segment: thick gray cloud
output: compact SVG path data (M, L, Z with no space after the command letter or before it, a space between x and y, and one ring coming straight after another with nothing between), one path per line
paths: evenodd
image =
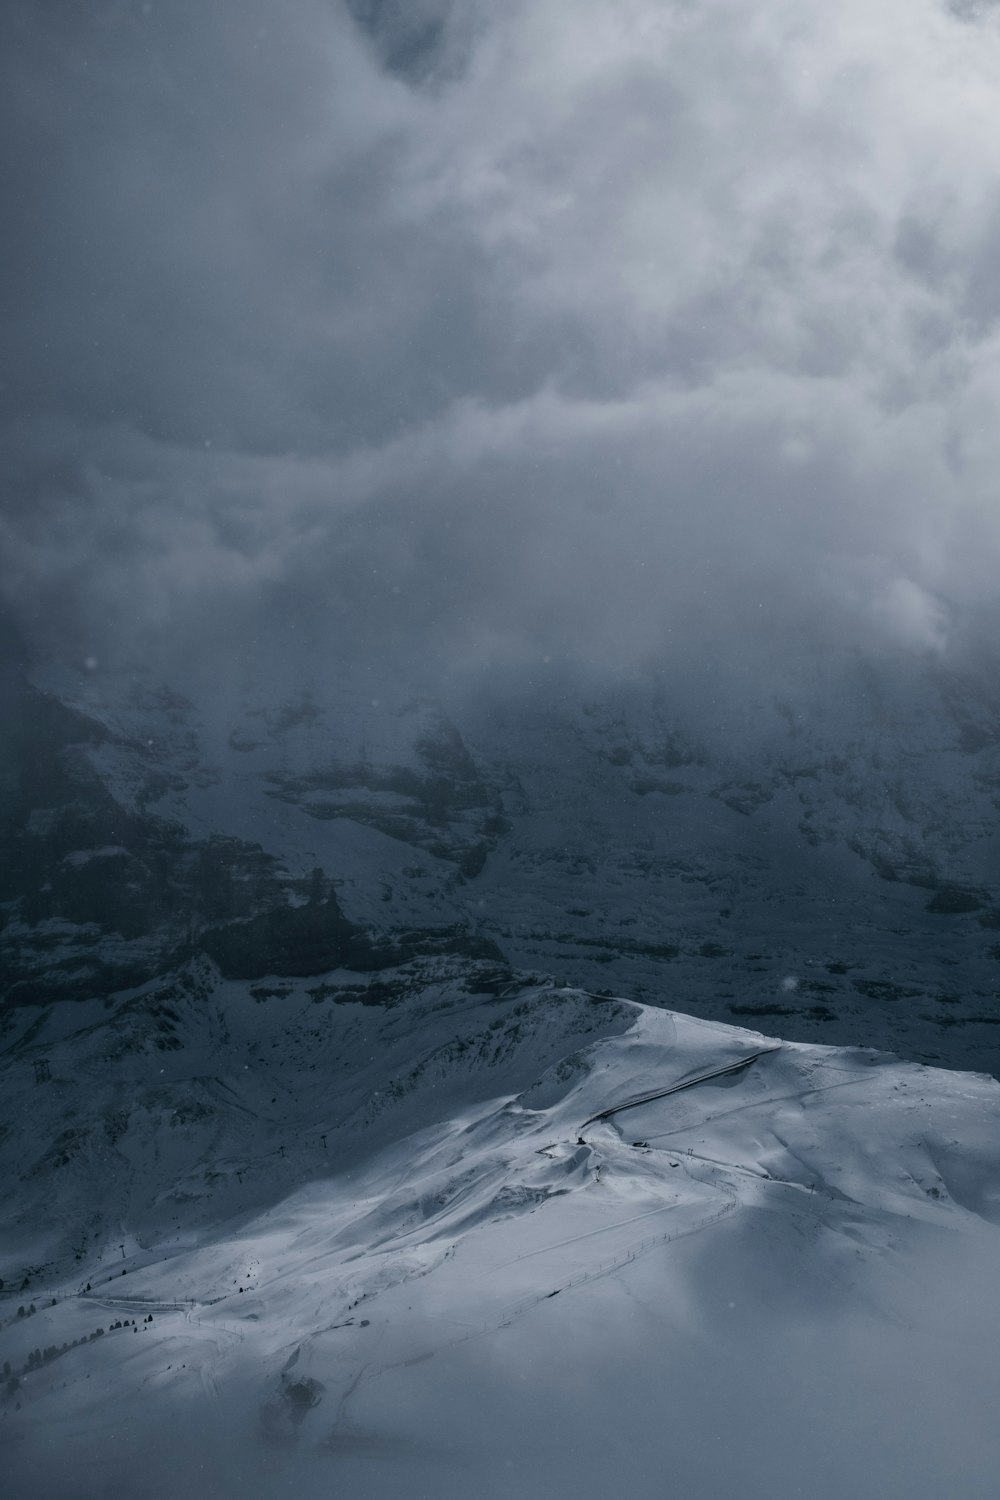
M906 0L807 8L788 0L749 7L734 0L522 0L501 7L436 0L256 0L224 5L11 2L3 11L2 147L9 217L3 299L4 597L31 629L118 653L277 637L294 624L300 640L480 667L553 655L613 670L750 641L771 654L783 639L948 653L991 622L1000 540L996 399L1000 383L999 25L995 9Z

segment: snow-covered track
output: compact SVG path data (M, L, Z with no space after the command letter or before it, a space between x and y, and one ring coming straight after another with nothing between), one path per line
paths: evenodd
M781 1050L780 1046L762 1049L691 1078L684 1079L665 1088L646 1092L601 1110L584 1121L580 1127L581 1131L590 1125L609 1119L619 1113L657 1100L719 1077L740 1072L762 1057Z

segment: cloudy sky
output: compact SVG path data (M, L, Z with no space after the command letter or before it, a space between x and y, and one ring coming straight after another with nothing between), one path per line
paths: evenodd
M105 658L279 639L476 671L552 657L615 671L790 641L949 655L991 632L1000 550L1000 89L1000 12L985 0L840 0L836 6L776 0L223 0L7 0L0 12L0 133L4 212L0 397L2 598L38 642Z

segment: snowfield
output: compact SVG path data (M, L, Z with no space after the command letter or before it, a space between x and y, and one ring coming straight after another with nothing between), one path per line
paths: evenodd
M405 1005L377 1006L308 994L308 981L283 982L264 998L203 968L171 1005L174 1046L159 1050L152 1002L23 1012L4 1054L3 1096L17 1101L1 1150L13 1191L4 1204L2 1357L11 1366L0 1414L4 1492L24 1500L255 1496L566 1497L821 1497L994 1499L1000 1464L997 1253L1000 1212L1000 1086L991 1078L928 1068L876 1052L806 1045L570 989L536 987L489 995L430 971ZM32 1061L45 1051L51 1077L37 1084Z

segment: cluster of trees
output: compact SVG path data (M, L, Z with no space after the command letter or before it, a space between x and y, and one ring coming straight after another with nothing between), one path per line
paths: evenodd
M5 1383L5 1394L9 1399L16 1391L20 1382L20 1377L31 1373L71 1350L104 1337L105 1329L99 1326L90 1333L72 1341L33 1349L18 1373L14 1371L9 1360L4 1362L2 1377ZM108 1332L130 1327L138 1332L135 1320L124 1319L109 1325ZM153 1319L151 1314L142 1321L151 1324ZM24 1309L19 1309L19 1316L24 1315ZM33 1303L30 1312L35 1312Z
M69 1342L64 1342L60 1345L54 1344L43 1347L37 1347L29 1353L27 1360L21 1371L25 1374L41 1367L71 1350L104 1336L106 1330L102 1327L98 1327L89 1334ZM112 1326L118 1328L124 1326L120 1322Z
M21 1282L19 1290L23 1292L29 1288L32 1272L27 1273ZM4 1292L8 1290L13 1290L13 1284L8 1285L3 1278L0 1278L0 1293Z

